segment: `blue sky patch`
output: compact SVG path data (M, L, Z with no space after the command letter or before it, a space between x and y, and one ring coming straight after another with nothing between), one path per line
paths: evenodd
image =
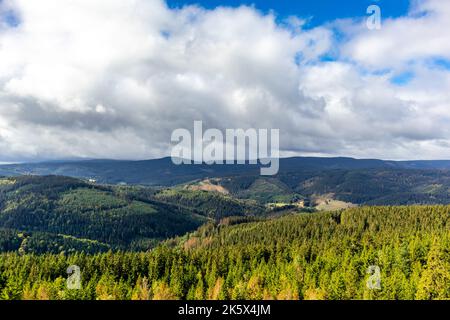
M436 67L441 69L450 70L450 60L448 59L443 58L439 57L440 58L434 58L429 61L429 65L432 67Z
M400 86L408 84L408 83L414 79L415 75L413 72L409 72L409 71L395 76L391 78L391 81L392 83Z
M397 17L407 14L410 4L410 0L348 0L344 1L332 0L315 0L313 1L299 0L294 1L290 0L166 0L170 8L179 8L188 5L196 4L209 9L213 9L220 6L237 7L244 5L253 6L257 9L265 13L274 12L280 20L292 16L297 16L301 18L311 18L306 27L314 27L333 20L344 18L364 17L368 6L374 4L381 6L382 17Z
M0 17L0 18L2 22L6 22L7 25L11 27L17 27L20 23L20 22L17 16L11 11L5 11Z

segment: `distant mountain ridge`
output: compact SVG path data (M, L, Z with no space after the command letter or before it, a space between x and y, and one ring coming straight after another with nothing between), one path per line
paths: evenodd
M58 175L86 179L94 179L101 183L108 183L115 184L119 183L153 185L169 186L209 177L220 177L242 175L258 175L261 165L205 165L174 165L169 157L152 160L135 161L119 160L107 160L55 161L47 162L0 165L0 176L31 175ZM315 170L326 170L381 169L425 169L450 170L450 160L412 161L388 161L373 159L358 159L342 157L330 158L306 157L280 158L280 174L291 172Z

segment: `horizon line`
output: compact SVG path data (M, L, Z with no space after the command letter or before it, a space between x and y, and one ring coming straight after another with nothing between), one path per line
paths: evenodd
M29 160L17 161L0 161L0 166L16 165L25 164L38 164L64 162L78 162L101 161L133 162L155 161L162 160L171 159L170 155L163 157L150 158L136 159L129 159L107 158L70 158L66 159L62 158L56 159ZM304 158L305 159L345 159L365 161L373 161L396 162L413 162L450 161L450 159L407 159L397 160L377 158L361 158L349 156L304 156L301 155L297 156L281 156L277 159L283 160ZM260 158L256 159L245 159L245 161L256 161L258 162L263 159L275 159L273 158ZM235 159L232 161L241 161L244 159ZM220 161L227 161L227 159L223 159ZM202 164L207 164L204 160ZM193 158L189 161L195 161ZM188 161L189 159L184 159Z

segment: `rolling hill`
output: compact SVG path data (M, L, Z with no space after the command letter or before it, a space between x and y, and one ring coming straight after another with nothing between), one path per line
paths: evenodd
M165 158L156 160L136 161L96 160L74 161L59 161L36 163L0 165L0 176L33 175L57 175L96 180L100 183L116 184L121 183L160 186L171 186L195 180L208 178L247 175L259 175L260 165L185 165L177 166L173 164L170 158ZM317 172L333 170L389 169L450 170L450 161L388 161L368 159L298 157L280 159L280 175L296 172Z
M180 209L178 206L156 201L151 198L152 190L137 188L113 187L92 185L73 178L54 176L20 176L0 179L0 220L1 250L7 248L14 250L22 249L26 252L55 252L77 250L90 252L111 249L146 250L155 245L158 241L194 230L208 219L187 208Z
M112 250L148 250L161 241L196 229L209 220L219 221L226 217L258 216L266 213L266 208L254 201L242 200L226 194L194 189L195 184L166 189L161 189L137 186L120 186L93 184L74 178L58 176L17 176L0 179L0 251L47 252L67 252L82 251L91 253Z
M144 161L122 161L100 160L78 161L61 161L38 163L6 165L0 166L0 175L12 177L22 175L60 175L95 181L100 184L140 185L170 187L204 181L214 181L215 185L197 186L200 191L206 187L223 188L222 193L228 193L235 198L245 200L253 200L263 205L272 202L293 202L325 195L333 195L333 200L362 205L450 204L450 161L390 161L344 158L313 158L303 157L280 159L280 173L274 177L260 177L259 165L174 165L170 158Z

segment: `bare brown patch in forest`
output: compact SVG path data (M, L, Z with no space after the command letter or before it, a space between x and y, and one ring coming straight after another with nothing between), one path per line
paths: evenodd
M208 179L206 179L194 185L190 185L187 187L189 190L198 191L217 192L222 194L229 195L229 191L222 186L221 185L212 183L212 181Z
M316 195L312 198L315 208L320 211L333 211L350 208L357 207L357 205L349 202L346 202L334 199L334 194L329 193L331 194L320 195Z

